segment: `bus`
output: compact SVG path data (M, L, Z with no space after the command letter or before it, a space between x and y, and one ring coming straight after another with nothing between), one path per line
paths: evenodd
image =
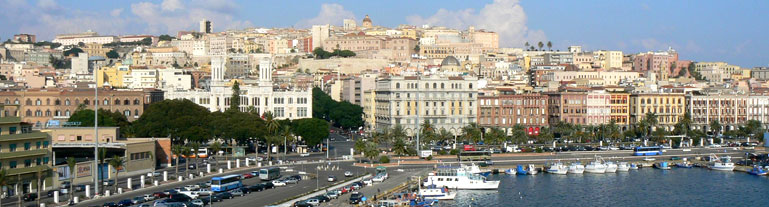
M491 152L487 151L463 151L458 154L457 153L459 162L460 161L464 161L489 160L491 159Z
M649 147L635 147L633 155L635 156L639 156L658 155L662 155L662 147L658 146L651 146Z
M271 180L276 179L280 177L280 169L277 167L273 167L269 168L261 169L259 173L259 178L262 180Z
M200 147L197 152L197 154L192 154L189 156L180 155L182 156L180 157L187 158L206 158L209 156L208 153L208 148L204 147ZM195 151L191 152L194 153L194 152Z
M217 177L213 177L211 181L211 190L215 192L221 192L239 188L242 187L241 175L226 175L228 176Z

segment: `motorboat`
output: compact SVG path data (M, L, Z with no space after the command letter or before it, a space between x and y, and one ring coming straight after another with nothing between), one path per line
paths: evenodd
M628 172L630 168L630 165L626 162L619 162L617 165L617 171L622 172Z
M454 189L466 189L477 190L498 189L500 181L496 180L489 180L484 176L468 172L466 168L462 167L443 166L439 166L437 171L429 175L422 185L429 186L433 185L440 188L444 187Z
M452 191L447 188L441 188L434 186L427 186L429 187L419 189L419 195L424 198L426 199L447 200L453 200L455 197L457 193L456 191Z
M724 171L733 171L735 167L735 163L731 162L731 157L729 156L725 156L727 157L720 158L714 154L711 154L710 157L711 162L708 166L711 170Z
M511 175L516 175L517 171L515 169L509 168L510 169L506 169L505 172L506 174Z
M606 172L607 165L606 167L606 165L600 157L596 156L595 160L593 161L592 161L585 166L585 172L589 173L593 173L602 174Z
M470 165L463 165L463 169L464 167L467 171L468 172L472 174L479 174L485 176L489 176L487 175L491 174L491 170L483 170L477 165L473 163Z
M533 164L529 164L527 170L528 174L530 175L534 175L538 174L539 170L539 169L534 166Z
M526 167L525 167L522 165L517 165L516 170L518 175L534 175L538 173L538 170L531 164Z
M633 170L637 170L639 169L639 165L635 163L631 163L630 165L630 169Z
M562 163L560 162L556 162L558 163L553 163L547 170L547 172L553 174L557 174L564 175L568 173L569 168Z
M691 163L687 161L685 161L683 162L678 163L677 162L676 167L681 168L692 168L694 165Z
M767 169L762 168L759 166L755 166L752 168L747 172L753 175L762 176L769 174L769 171L765 170Z
M615 163L610 161L605 163L606 167L606 168L605 172L608 173L616 173L616 172L618 169L618 165Z
M585 170L585 166L578 162L574 163L571 163L568 169L568 173L571 174L583 174Z
M661 162L659 163L655 163L653 166L658 169L666 170L670 170L671 168L668 163L669 162Z

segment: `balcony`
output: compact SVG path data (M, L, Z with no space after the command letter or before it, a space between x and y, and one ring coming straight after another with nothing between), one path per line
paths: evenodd
M12 169L6 169L7 173L7 175L11 176L12 175L22 174L35 173L39 171L45 171L50 170L49 166L45 165L37 165L39 166L29 167L19 167Z
M19 117L0 117L0 124L16 123L20 123L21 122L21 118Z
M35 149L33 150L18 150L14 152L3 152L2 160L3 159L7 159L18 158L34 156L43 156L47 155L48 151L47 149Z
M50 136L46 133L37 131L36 132L24 133L22 133L7 135L0 136L0 141L6 142L33 139L44 139Z

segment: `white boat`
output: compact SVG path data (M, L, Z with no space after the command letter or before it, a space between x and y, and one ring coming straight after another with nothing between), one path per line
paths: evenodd
M509 168L510 169L506 169L505 172L506 174L511 175L516 175L517 171L515 169Z
M618 165L616 163L609 161L610 162L606 162L606 171L604 172L609 173L616 173L616 172L618 169Z
M445 187L453 189L470 189L475 190L498 189L500 181L490 181L486 179L486 177L468 172L466 168L460 167L440 166L437 172L430 174L423 184L425 186L431 186L433 185L439 188Z
M425 198L426 199L447 200L453 200L455 197L457 193L456 191L451 191L447 188L427 187L428 188L423 188L419 189L419 194L420 196Z
M622 172L627 172L629 171L631 167L630 166L627 162L619 162L617 165L617 171Z
M583 174L585 170L585 166L578 162L576 163L571 163L569 167L568 168L568 173L571 174Z
M585 166L585 172L590 173L602 174L606 172L606 168L607 168L606 164L604 164L601 158L597 156L595 157L597 158L593 161L592 161Z
M473 163L470 165L462 165L462 167L466 169L466 171L472 174L483 174L487 175L491 173L491 171L489 170L483 170L477 165Z
M638 170L639 168L638 164L634 163L630 164L630 169L633 170Z
M714 154L711 154L710 157L711 162L708 166L711 170L724 171L733 171L735 167L734 163L730 161L732 160L730 156L725 156L727 157L720 158Z
M527 174L532 175L534 175L538 174L539 170L539 169L534 166L533 164L529 164L528 167Z
M565 166L563 163L559 162L555 163L553 163L547 170L547 172L553 174L557 174L564 175L568 173L569 169L569 167Z

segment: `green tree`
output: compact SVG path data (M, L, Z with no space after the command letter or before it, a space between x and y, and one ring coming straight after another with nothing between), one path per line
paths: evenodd
M487 130L486 135L485 133L484 141L486 144L490 144L495 145L499 144L506 140L506 133L502 130L498 128L494 127Z
M758 140L763 137L763 133L766 132L761 121L755 120L748 120L745 126L746 132L746 134L750 135L752 139Z
M115 59L120 57L118 53L113 49L106 53L106 55L108 58Z
M374 159L379 156L380 152L378 148L378 145L375 143L369 141L365 143L364 156L373 162Z
M288 143L292 143L295 141L295 137L290 126L291 125L284 125L283 128L283 130L281 130L281 136L283 137L284 153L284 158L288 151L287 149Z
M238 81L236 81L238 80L234 81L232 88L232 95L230 99L230 109L228 110L235 110L239 111L240 103L240 93L241 93Z
M366 146L366 142L359 139L360 140L356 140L353 147L354 150L359 153L364 153L365 151Z
M268 159L266 160L271 160L271 154L273 153L272 148L273 148L272 145L280 143L283 141L283 137L275 135L269 135L265 137L265 142L267 143L268 149Z
M68 157L66 160L67 166L69 167L70 177L70 184L69 186L70 188L68 192L69 194L69 199L71 199L73 198L73 194L74 178L76 177L75 173L76 165L76 161L74 157Z
M551 128L545 127L541 127L540 130L539 135L536 136L537 143L538 142L544 144L546 144L551 143L554 139L553 134L550 129Z
M280 127L280 124L277 119L275 119L272 112L269 111L264 114L264 115L267 128L270 135L275 135Z
M181 157L184 152L184 147L180 145L173 145L171 149L171 153L174 155L175 159L175 175L179 176L178 175L179 165L179 161Z
M473 143L478 143L481 139L481 133L482 133L480 129L476 123L471 123L462 128L463 134L462 136L463 140L472 142Z
M551 52L552 50L552 44L549 40L547 43L548 50L549 49Z
M213 153L212 154L211 156L213 157L218 154L218 153L222 148L221 143L217 142L219 141L214 141L209 147ZM219 161L215 162L215 169L218 169L218 162Z
M529 42L525 42L525 46L524 44L525 47L524 48L528 50L528 49L530 46Z
M712 120L709 125L710 129L714 136L714 137L718 137L722 129L722 126L718 120Z
M526 142L528 138L525 127L519 124L517 124L513 126L513 130L511 139L510 141L515 144L521 144Z
M64 57L68 57L72 55L74 55L74 57L76 57L80 54L78 53L84 53L84 51L82 49L75 47L68 50L66 50L62 53Z
M321 143L325 139L329 136L329 124L324 120L316 118L307 118L293 121L293 131L297 136L301 136L304 141L309 145L313 146Z
M445 143L452 139L453 138L453 134L444 128L441 128L441 129L437 135L436 138L437 140L442 142Z
M175 39L175 38L166 34L162 34L164 35L160 35L159 38L160 41L170 41L174 39Z
M539 44L537 45L539 49L537 49L541 51L543 49L541 48L545 46L544 45L541 41L537 43Z
M416 52L416 54L420 53L421 49L419 45L418 44L416 45L415 46L413 49L415 54Z
M424 120L420 127L420 142L422 142L423 143L418 143L422 146L429 143L436 141L436 137L435 130L433 126L428 120Z
M68 122L80 122L79 126L83 127L94 126L94 111L90 109L81 109L79 108L69 117ZM107 127L111 127L118 126L116 122L111 115L110 117L111 112L103 109L99 109L98 121L99 126Z
M394 138L394 141L392 149L395 154L399 156L402 156L408 154L408 147L404 138L400 137L396 138Z
M115 169L115 179L114 177L115 182L114 189L115 191L113 192L117 192L118 183L119 173L123 168L125 164L125 160L123 158L116 155L110 160L109 165Z
M200 144L197 142L191 142L190 144L189 142L189 147L192 154L192 156L187 156L195 159L193 163L197 163L199 157L200 157L198 153L199 153ZM196 166L196 174L200 174L199 173L200 166Z
M644 129L644 135L648 137L652 132L652 131L658 124L658 116L654 113L646 113L644 117L641 122L642 125Z
M170 137L175 143L180 144L184 140L200 141L205 140L210 136L211 132L210 128L213 122L209 122L209 110L186 99L176 100L165 100L151 104L145 111L140 118L132 123L134 133L139 137Z
M388 141L394 144L394 142L395 142L399 139L405 140L407 136L404 129L403 128L400 124L396 124L395 127L391 128L389 134L390 136Z

